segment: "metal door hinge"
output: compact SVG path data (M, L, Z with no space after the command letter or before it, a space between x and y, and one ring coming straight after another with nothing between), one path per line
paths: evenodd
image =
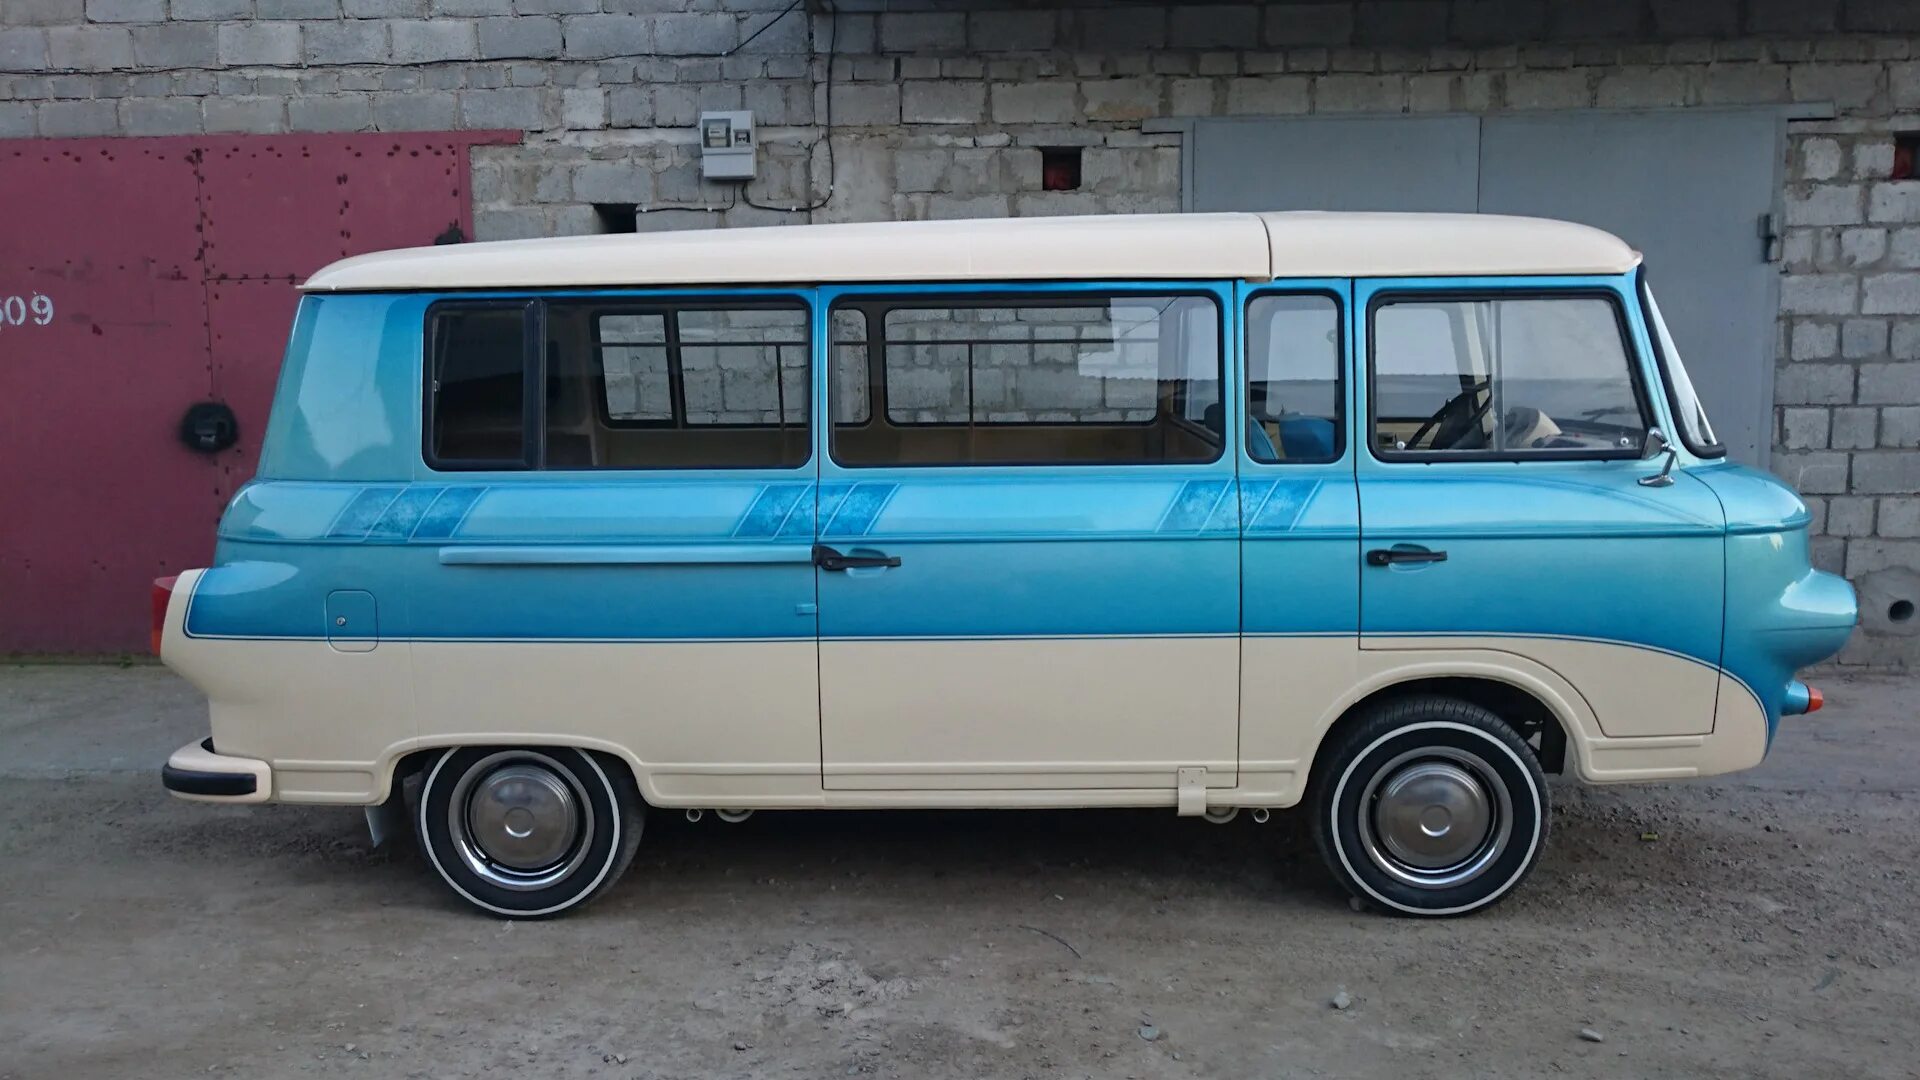
M1761 257L1763 262L1772 263L1780 261L1782 256L1782 239L1779 232L1777 215L1771 211L1760 215L1757 225L1757 232L1761 245Z
M1182 767L1177 769L1177 816L1203 816L1206 810L1206 800L1205 769L1201 767Z

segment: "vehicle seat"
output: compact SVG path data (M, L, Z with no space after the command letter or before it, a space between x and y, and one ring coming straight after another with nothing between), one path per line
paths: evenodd
M1277 421L1281 446L1288 459L1320 460L1334 457L1336 443L1334 424L1326 418L1302 416L1283 416Z

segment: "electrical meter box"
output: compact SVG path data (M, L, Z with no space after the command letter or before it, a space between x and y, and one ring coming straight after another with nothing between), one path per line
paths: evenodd
M700 113L698 131L701 149L702 174L704 178L718 180L749 180L756 175L756 147L752 111L709 111Z

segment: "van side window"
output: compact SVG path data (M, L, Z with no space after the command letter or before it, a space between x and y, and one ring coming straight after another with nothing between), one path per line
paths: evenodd
M428 402L430 419L428 447L432 462L441 469L523 468L532 462L527 439L527 304L437 306L430 317Z
M740 305L557 301L547 304L546 467L556 469L794 468L808 460L808 316L805 307L789 304Z
M1505 295L1464 299L1390 299L1375 305L1371 318L1371 401L1374 448L1383 457L1629 457L1638 455L1648 424L1617 302L1604 297Z
M1322 294L1269 294L1255 296L1247 306L1247 363L1248 451L1252 460L1271 463L1333 462L1342 452L1343 359L1339 301Z
M837 396L865 383L866 400L835 401L832 443L835 460L850 466L1002 464L1128 464L1195 463L1217 460L1224 443L1219 406L1222 363L1218 307L1209 297L1075 294L1016 300L961 297L855 301L836 308L832 385Z

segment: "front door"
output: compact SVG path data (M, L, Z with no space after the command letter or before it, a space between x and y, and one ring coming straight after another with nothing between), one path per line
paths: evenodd
M1206 786L1232 787L1237 763L1239 509L1226 437L1241 409L1222 389L1232 292L1210 284L1137 286L929 287L879 293L829 289L831 361L821 383L833 421L821 468L817 543L823 784L837 790L1165 789L1171 802L1179 769Z
M1660 465L1641 458L1642 445L1661 408L1628 276L1558 281L1364 281L1357 287L1367 450L1358 459L1362 530L1361 648L1492 650L1524 656L1566 680L1588 701L1607 736L1710 732L1718 683L1723 589L1723 515L1711 490L1679 469L1664 486L1642 484Z

